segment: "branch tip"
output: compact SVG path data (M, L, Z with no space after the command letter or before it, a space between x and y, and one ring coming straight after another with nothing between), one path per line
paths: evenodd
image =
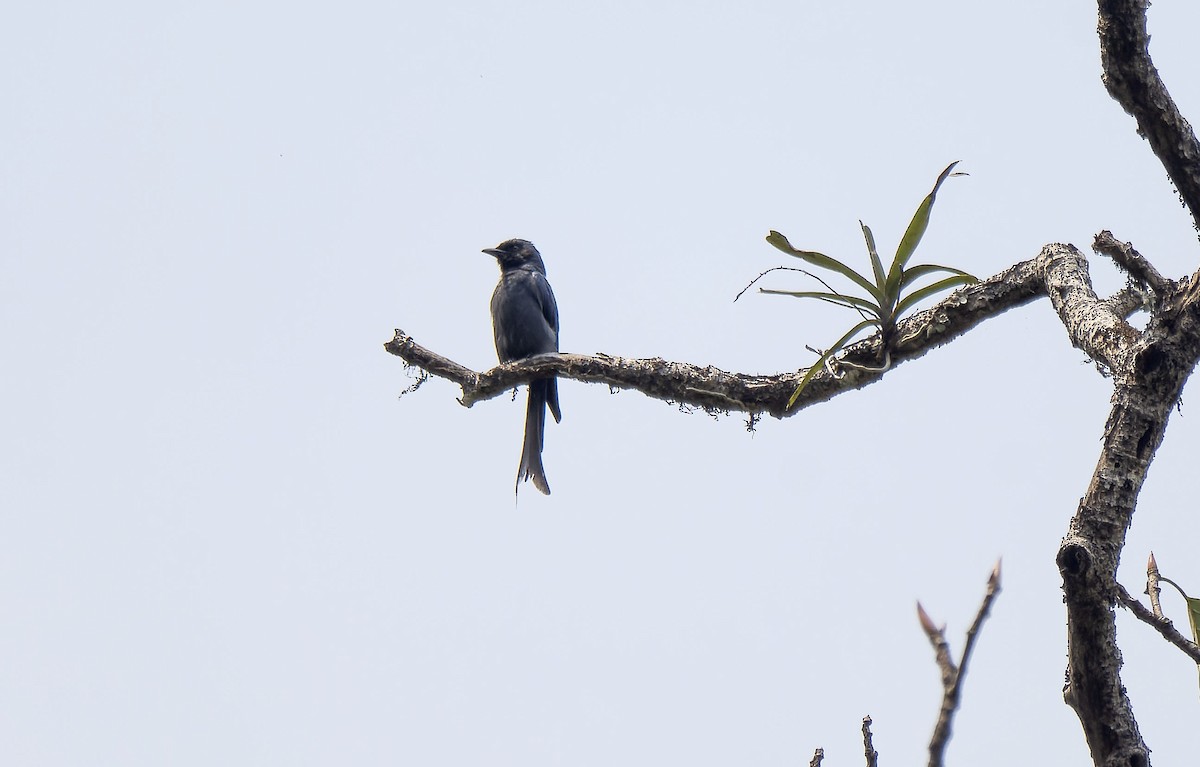
M873 736L870 728L872 723L872 718L868 715L862 719L862 730L864 749L864 755L867 767L877 767L878 763L878 753L873 746Z
M1171 281L1167 279L1141 254L1130 243L1117 240L1109 230L1103 230L1095 236L1092 247L1095 252L1112 258L1115 263L1135 280L1149 288L1159 301L1169 293L1172 287Z
M918 616L920 624L925 633L932 638L938 634L939 630L936 625L918 600L917 605Z

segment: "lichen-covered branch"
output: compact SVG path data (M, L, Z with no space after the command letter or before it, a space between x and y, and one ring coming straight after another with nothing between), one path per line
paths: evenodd
M1093 243L1094 250L1113 259L1115 263L1133 278L1150 289L1157 296L1165 295L1171 288L1171 283L1159 273L1157 269L1134 248L1131 243L1118 241L1110 231L1104 230L1095 236Z
M1200 145L1190 125L1177 108L1150 57L1146 13L1149 0L1099 0L1099 30L1103 81L1110 95L1136 120L1139 133L1148 140L1152 150L1162 163L1194 221L1195 228L1200 229ZM1191 40L1191 30L1176 30Z
M760 375L727 372L714 367L658 359L628 359L606 355L552 354L521 360L479 374L422 346L400 329L384 347L410 364L460 385L464 407L500 395L513 387L548 374L642 392L647 396L715 411L767 413L779 418L880 380L886 372L873 369L883 354L878 334L847 348L835 375L826 369L815 375L793 408L785 407L804 372ZM898 323L891 367L911 361L965 333L983 321L1040 296L1051 295L1075 345L1110 368L1119 364L1137 335L1110 303L1097 298L1091 288L1086 257L1072 245L1048 244L1036 258L1018 264L986 280L957 291L938 304ZM1137 302L1126 302L1129 309L1137 308Z
M1150 323L1112 369L1116 385L1100 458L1057 556L1068 616L1068 667L1064 698L1079 716L1095 765L1149 765L1149 750L1142 739L1120 676L1122 657L1117 645L1114 606L1121 597L1116 573L1122 547L1150 463L1163 438L1170 413L1177 404L1180 391L1200 358L1200 323L1197 298L1186 286L1171 283L1163 299L1163 308L1153 314Z
M1139 332L1130 326L1123 316L1116 314L1108 303L1097 299L1091 284L1087 260L1081 252L1072 246L1052 244L1043 249L1041 258L1046 262L1046 289L1052 304L1064 325L1073 344L1110 370L1122 368L1125 363L1125 356L1139 336Z

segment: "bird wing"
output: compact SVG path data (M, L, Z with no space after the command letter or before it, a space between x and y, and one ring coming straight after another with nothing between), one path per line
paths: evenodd
M555 297L544 274L535 273L534 285L543 316L549 326L553 330L554 340L554 351L558 350L559 317ZM546 402L556 422L561 422L561 411L558 398L557 379L551 378L546 383Z
M543 316L555 335L555 351L558 346L557 341L559 326L558 311L554 295L546 278L543 274L534 272L533 285Z

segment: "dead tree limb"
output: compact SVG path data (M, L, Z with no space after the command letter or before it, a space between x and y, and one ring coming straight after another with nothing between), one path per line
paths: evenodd
M840 358L846 362L839 378L823 370L812 379L793 409L785 407L804 371L769 375L730 373L714 367L658 359L628 359L606 355L550 354L506 364L478 373L418 344L414 338L398 329L385 350L433 375L454 382L462 388L461 404L468 407L546 374L642 392L650 397L711 410L769 414L779 418L880 380L885 373L868 368L880 355L882 339L877 334L849 347ZM982 322L1039 297L1049 296L1068 330L1072 344L1109 368L1121 366L1138 333L1123 318L1141 306L1141 300L1100 300L1091 289L1087 258L1073 245L1048 244L1039 255L976 284L958 290L939 303L900 322L895 336L901 339L892 351L893 367L915 359L973 329Z
M1098 27L1102 67L1102 80L1109 93L1136 122L1139 134L1144 137L1166 170L1184 204L1192 215L1195 227L1200 231L1200 145L1188 121L1183 117L1161 78L1150 56L1146 14L1149 0L1100 0Z
M952 733L953 720L961 700L962 683L983 622L988 615L992 604L1000 589L1000 564L997 563L988 580L986 592L966 637L966 641L959 660L956 664L951 656L949 643L945 635L945 626L938 627L918 602L917 608L921 625L935 651L936 661L942 676L943 696L938 718L929 746L929 767L942 767L946 748Z

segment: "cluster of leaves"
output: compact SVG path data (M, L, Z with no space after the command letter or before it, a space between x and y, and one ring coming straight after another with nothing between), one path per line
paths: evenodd
M860 221L872 268L870 277L861 274L840 261L822 253L794 248L784 235L772 230L765 240L774 247L819 268L843 276L864 292L858 295L836 291L817 275L811 275L826 287L826 291L793 291L760 289L761 293L820 300L856 311L863 318L829 348L821 352L818 360L808 371L788 402L790 408L814 375L864 330L875 327L881 335L884 358L880 371L888 368L897 323L907 310L927 297L978 281L975 277L959 269L932 264L908 265L928 226L932 209L938 190L947 178L966 174L952 172L958 161L943 169L931 191L920 204L901 240L890 265L886 270L876 248L874 237L869 227ZM914 282L933 273L950 275L922 287L913 289Z

